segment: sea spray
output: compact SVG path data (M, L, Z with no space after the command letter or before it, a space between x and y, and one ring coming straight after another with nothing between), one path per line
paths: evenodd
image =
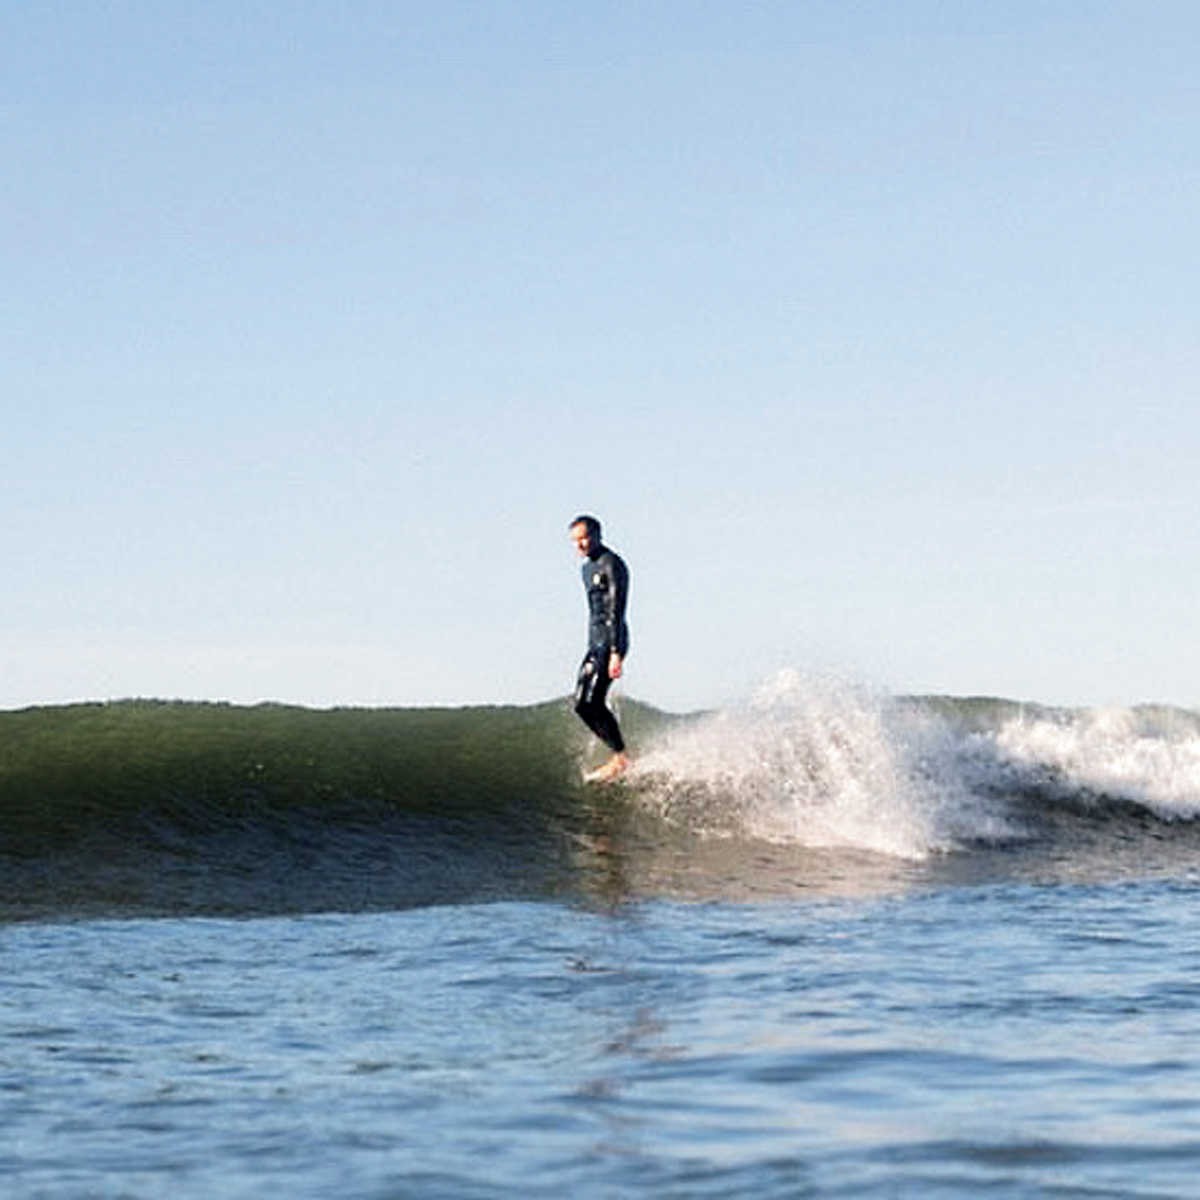
M707 715L666 731L640 756L635 777L647 802L668 820L708 835L748 837L813 847L850 847L917 859L973 840L1010 838L1020 833L997 800L971 788L966 767L972 757L965 736L933 713L910 711L845 681L785 671L765 683L746 704Z

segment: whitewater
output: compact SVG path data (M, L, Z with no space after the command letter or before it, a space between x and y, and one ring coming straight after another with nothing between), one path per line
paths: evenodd
M1070 811L1105 814L1115 820L1135 809L1160 822L1193 822L1200 816L1200 726L1194 714L1175 709L1067 710L988 699L888 698L835 679L807 678L787 671L768 683L745 705L698 717L663 733L639 759L634 775L643 803L667 819L715 836L748 836L783 845L856 848L915 860L987 846L1035 841L1052 816Z
M1200 1157L1200 949L1200 719L1165 706L1080 711L992 698L893 697L841 680L784 672L739 706L681 717L621 701L637 765L626 783L603 789L579 783L595 753L563 700L532 707L330 711L137 701L0 712L0 1170L13 1197L490 1196L1193 1196Z

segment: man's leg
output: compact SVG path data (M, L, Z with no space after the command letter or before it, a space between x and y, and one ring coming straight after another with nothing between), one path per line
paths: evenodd
M611 683L607 671L606 655L590 651L581 665L577 681L575 696L575 711L594 734L618 755L624 754L625 744L617 720L606 704L606 697Z

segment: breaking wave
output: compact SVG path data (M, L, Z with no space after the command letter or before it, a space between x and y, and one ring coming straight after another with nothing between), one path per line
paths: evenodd
M578 766L594 751L565 700L527 707L318 711L274 705L252 707L143 701L0 712L0 921L97 913L179 914L359 910L549 896L620 901L646 895L754 896L882 879L888 888L908 869L956 870L1009 854L999 869L1016 875L1036 860L1059 874L1142 870L1155 857L1171 872L1200 866L1200 718L1178 709L1066 710L993 699L882 696L843 681L784 672L743 705L678 717L626 700L621 715L637 763L623 784L608 789L582 786Z
M814 847L852 847L910 858L1037 837L1049 816L1073 809L1117 815L1137 808L1161 821L1191 821L1200 816L1200 726L1193 714L1171 709L1057 710L999 700L882 697L844 682L784 672L764 686L746 705L697 717L664 731L640 758L635 776L647 802L666 820L712 836L744 835Z

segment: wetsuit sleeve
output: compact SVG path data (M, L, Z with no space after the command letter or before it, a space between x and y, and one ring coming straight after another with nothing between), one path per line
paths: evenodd
M628 650L628 631L626 623L626 613L629 577L627 568L623 560L617 555L612 555L611 568L608 573L609 581L608 609L609 645L623 658Z

